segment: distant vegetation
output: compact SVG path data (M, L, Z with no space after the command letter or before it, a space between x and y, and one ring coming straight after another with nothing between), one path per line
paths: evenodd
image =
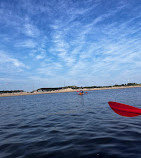
M77 89L90 88L106 88L115 87L128 86L134 86L141 85L141 84L133 83L129 83L125 84L119 84L121 85L116 84L112 86L87 86L83 87L73 86L67 86L61 88L63 89L68 89L66 88Z
M59 88L41 88L37 89L37 93L38 92L51 91L59 90L63 88L61 87L57 87ZM34 92L33 90L32 92Z
M133 83L129 83L125 84L120 84L122 85L115 84L114 87L123 86L134 86L141 85L141 84Z
M66 86L61 88L65 89L69 88L74 89L78 89L82 87L74 86Z
M119 87L123 86L121 87L125 86L123 87L130 86L141 86L141 84L133 83L128 83L126 84L119 84L121 85L116 84L112 86L86 86L84 87L80 86L82 87L74 86L75 85L71 86L60 87L52 88L40 88L36 90L38 92L54 91L56 90L65 89L71 88L72 89L79 89L88 88L86 89L93 88L106 88L115 87ZM0 91L0 94L5 93L14 93L25 92L22 90L2 90L4 91ZM32 93L36 91L34 91L30 92Z
M0 93L14 93L25 92L22 90L2 90L4 91L0 91Z
M106 88L115 87L128 86L136 86L140 85L141 87L141 84L133 83L129 83L125 84L119 84L121 85L116 84L112 86L88 86L82 87L72 86L64 87L67 88L77 89L84 88Z

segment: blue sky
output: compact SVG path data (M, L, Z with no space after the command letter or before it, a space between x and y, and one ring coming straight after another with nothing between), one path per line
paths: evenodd
M111 85L132 82L141 83L141 4L141 0L0 0L0 90L7 89L16 89L31 90L43 87L55 87L73 85L81 86L104 85Z

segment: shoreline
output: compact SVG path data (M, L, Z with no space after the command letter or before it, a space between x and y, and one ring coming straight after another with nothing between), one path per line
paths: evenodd
M31 95L44 94L59 93L74 92L80 91L80 89L73 89L69 88L67 89L62 89L53 91L43 92L36 92L32 93L30 92L26 92L12 93L4 93L0 94L0 97L3 97L16 96ZM103 88L90 88L86 89L88 88L83 89L83 91L87 91L102 90L106 90L110 89L108 90L115 89L119 89L134 88L141 87L141 86L128 86L124 87L126 86L122 86L120 87L109 87L105 88L107 87Z

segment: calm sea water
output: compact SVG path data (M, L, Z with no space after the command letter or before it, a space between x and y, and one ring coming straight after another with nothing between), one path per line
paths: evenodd
M25 96L3 97L0 98L0 158L82 158L120 158L141 158L141 116L130 118L120 116L114 113L110 108L107 102L110 101L115 101L135 106L141 108L141 88L131 88L129 89L103 90L95 91L88 91L88 94L81 96L77 95L77 92L69 93L46 94Z

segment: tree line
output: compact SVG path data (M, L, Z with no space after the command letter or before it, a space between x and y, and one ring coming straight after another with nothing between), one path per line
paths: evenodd
M2 90L4 91L0 91L0 93L14 93L25 92L22 90Z

